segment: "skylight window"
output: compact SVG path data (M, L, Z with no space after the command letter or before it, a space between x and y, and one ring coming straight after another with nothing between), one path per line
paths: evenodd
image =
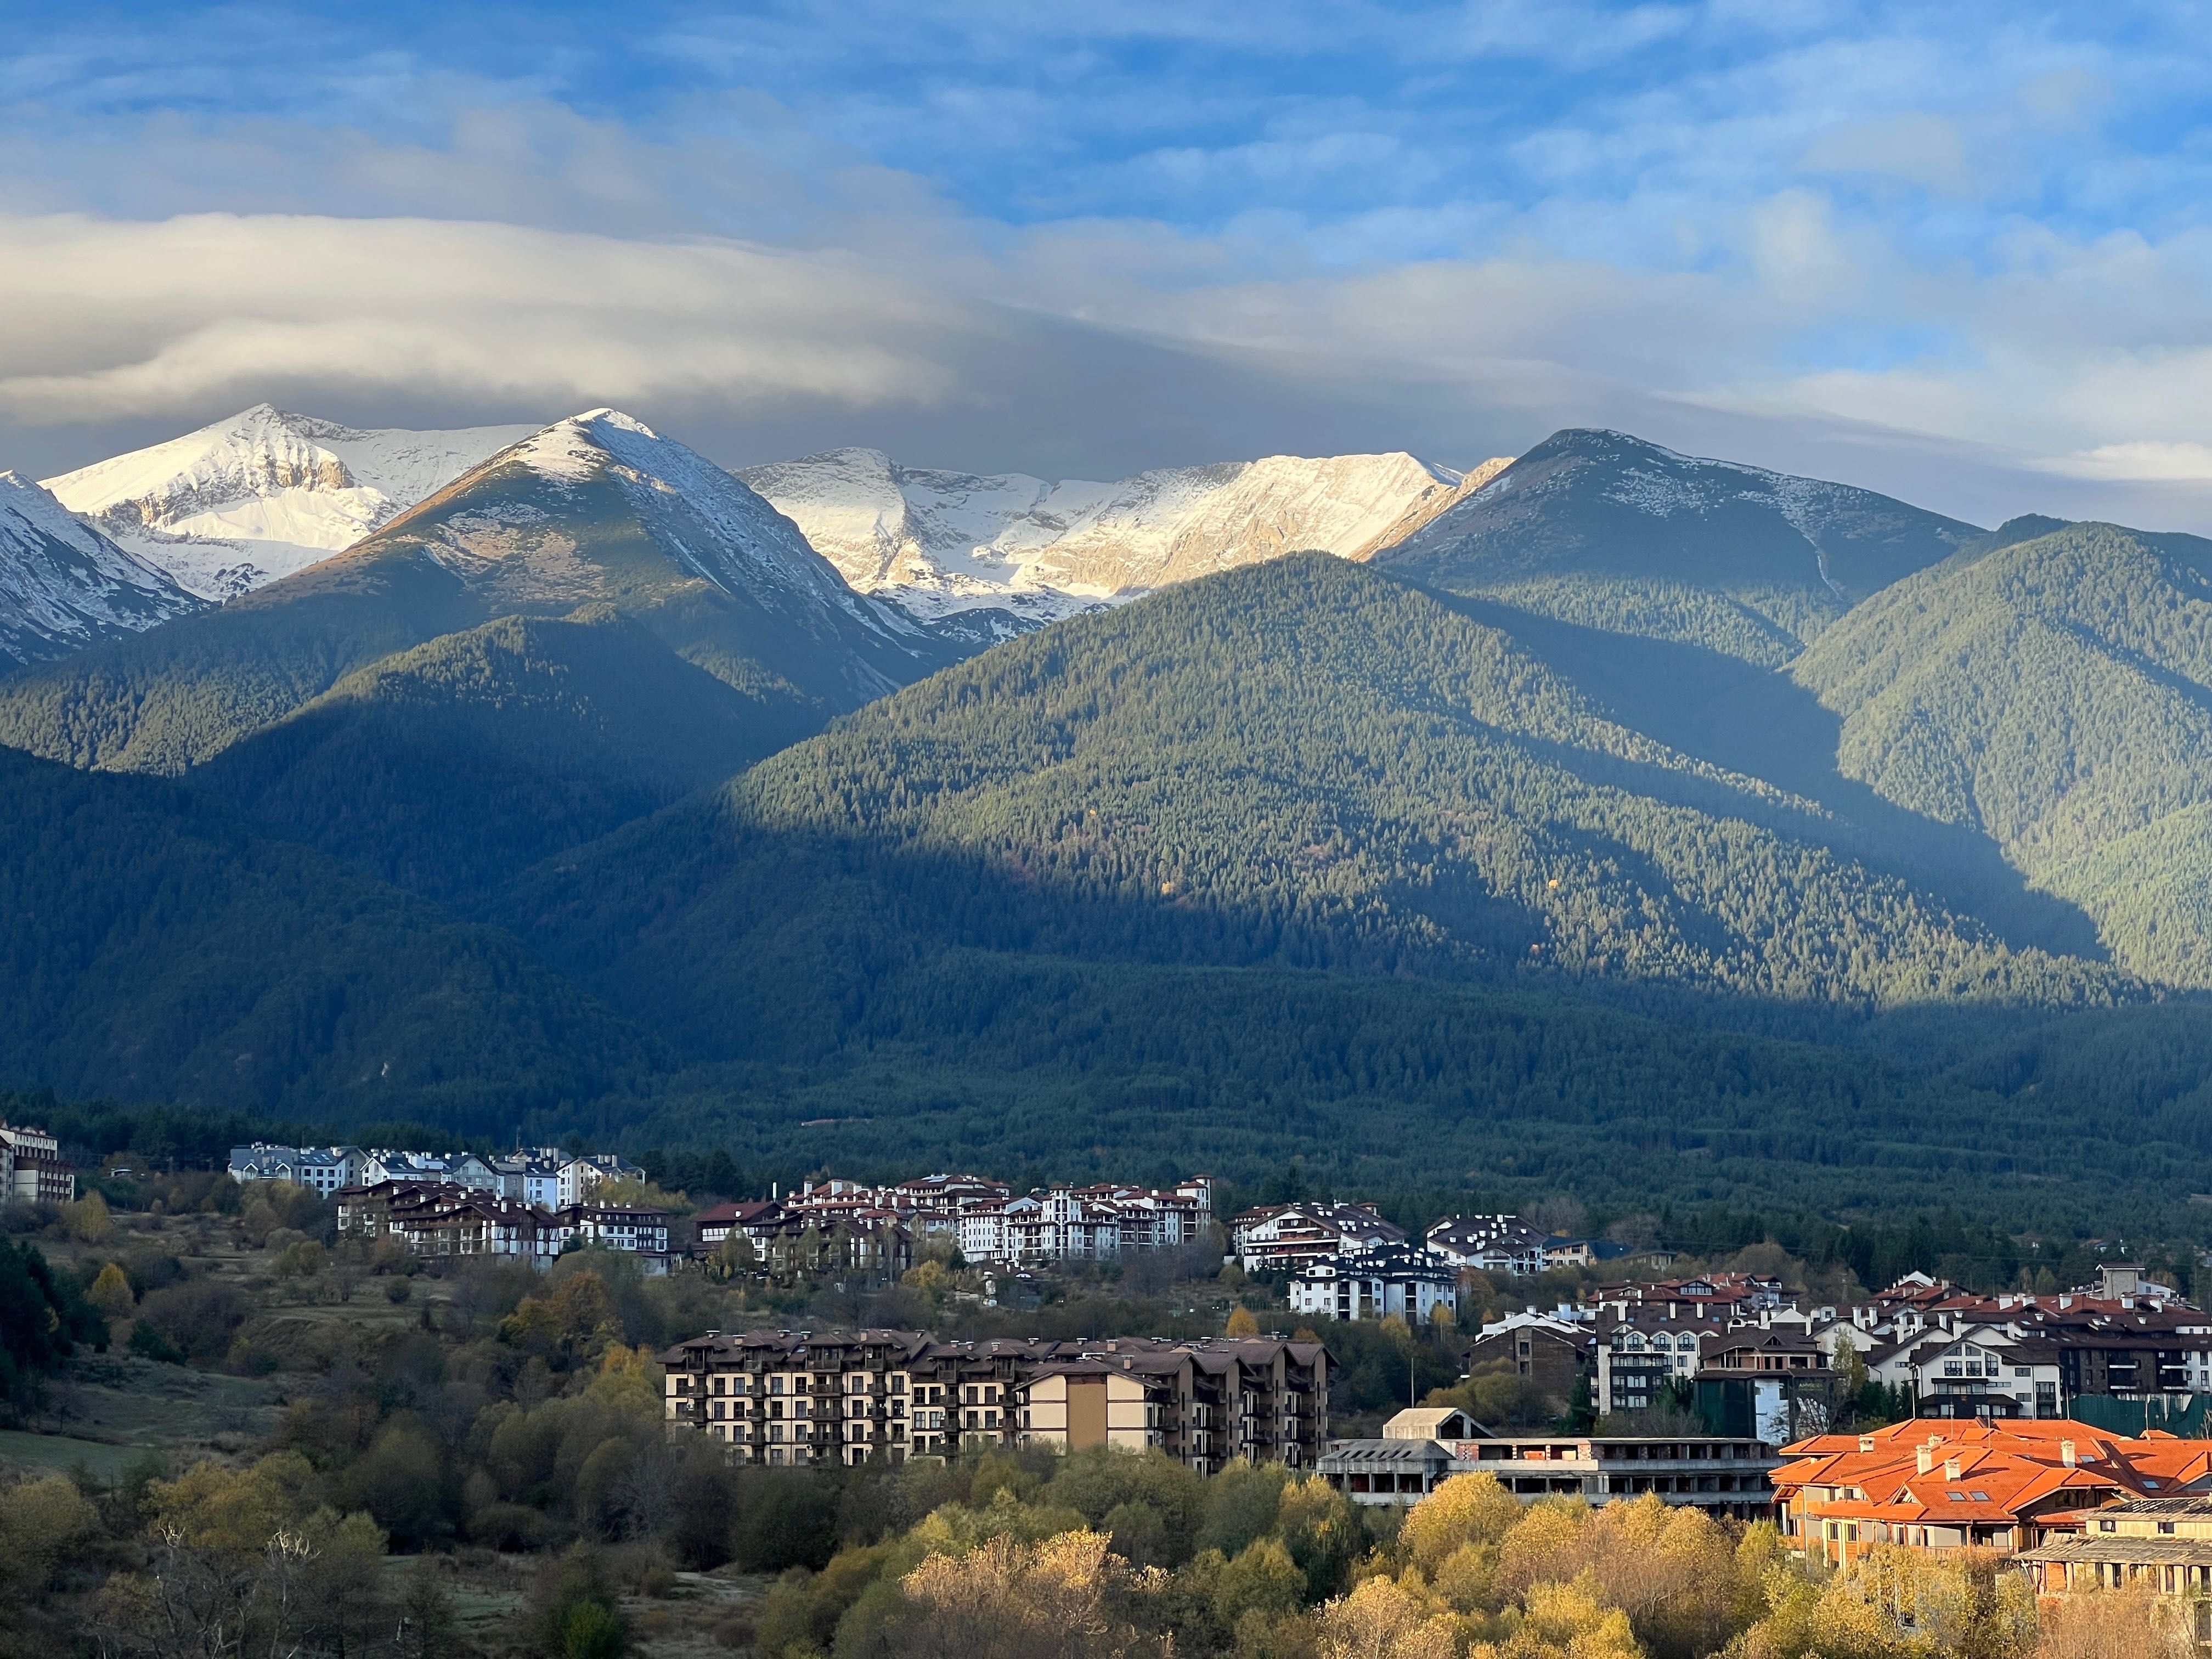
M1962 1502L1966 1501L1964 1493L1957 1492L1947 1492L1946 1496L1952 1502Z
M1974 1501L1984 1503L1990 1501L1987 1493L1978 1490L1972 1492L1971 1496Z

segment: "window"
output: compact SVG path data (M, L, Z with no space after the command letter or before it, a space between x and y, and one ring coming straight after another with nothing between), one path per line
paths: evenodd
M2112 1533L2116 1531L2116 1524L2112 1520L2106 1519L2099 1521L2099 1528L2101 1533Z
M2175 1523L2169 1522L2158 1522L2157 1526L2157 1532L2161 1534L2172 1534L2175 1531Z

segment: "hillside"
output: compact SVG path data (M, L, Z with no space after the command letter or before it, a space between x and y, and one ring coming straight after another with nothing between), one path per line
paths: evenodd
M1492 459L1466 476L1400 453L1308 458L1287 456L1149 471L1116 483L1048 482L1024 475L981 476L901 466L877 450L844 449L745 471L739 475L792 520L854 586L930 617L993 611L1030 625L1081 611L1097 602L1304 550L1364 560L1419 528L1506 465Z
M529 435L527 426L432 431L356 428L262 404L174 439L82 467L44 481L58 500L193 593L219 601L265 585L341 552L503 447Z
M238 817L164 781L94 775L0 749L0 908L11 920L0 939L0 1071L71 1091L361 1119L424 1113L507 1133L520 1112L591 1098L640 1074L650 1052L637 1035L580 992L534 964L514 940L489 927L465 925L306 848L257 837Z
M1693 644L1770 667L1782 665L1850 607L1889 584L1947 557L1980 531L1864 489L1685 455L1618 432L1571 429L1554 434L1428 524L1376 556L1385 567L1443 590L1489 599L1583 626Z
M773 713L773 735L821 720L923 674L952 651L895 611L851 592L788 523L733 478L627 416L600 410L560 423L501 453L349 552L208 612L0 684L0 742L76 765L175 775L289 714L379 659L506 616L559 617L596 605L633 617L672 651Z
M191 774L193 787L236 803L264 830L312 842L410 890L467 906L520 869L729 775L811 731L819 721L797 701L740 691L672 653L641 623L605 608L561 619L511 617L441 637L356 671L283 720L229 747Z
M717 796L641 825L532 878L519 915L611 996L652 1005L703 1053L773 1052L780 1031L804 1042L867 999L872 976L951 946L1136 963L1231 965L1516 982L1627 1000L1717 998L1787 1024L1958 1000L2066 1007L2131 999L2137 988L2099 964L2008 945L1996 930L1911 882L1831 846L1837 821L1816 804L1670 748L1620 722L1509 635L1387 575L1310 556L1213 578L1012 643L884 701L739 777Z
M2021 523L1875 596L1815 642L1792 672L1841 719L1838 766L1910 811L1983 833L2039 883L2094 915L2118 958L2142 972L2212 985L2211 893L2202 828L2212 798L2212 542L2098 524Z
M44 490L12 472L0 472L0 671L60 657L105 640L125 637L200 608L198 599L70 513Z

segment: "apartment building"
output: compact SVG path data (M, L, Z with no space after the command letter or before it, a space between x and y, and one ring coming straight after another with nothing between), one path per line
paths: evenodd
M2196 1396L2212 1391L2212 1316L2166 1291L2151 1295L2127 1264L2108 1265L2094 1291L1980 1296L1916 1273L1826 1329L1821 1340L1834 1352L1847 1342L1856 1348L1873 1380L1910 1391L1920 1415L1979 1419L2058 1419L2082 1398L2103 1396L2178 1413Z
M1318 1203L1264 1206L1239 1214L1230 1225L1234 1254L1246 1272L1297 1271L1314 1261L1356 1254L1407 1241L1407 1233L1366 1205Z
M395 1240L414 1254L428 1257L489 1257L518 1261L543 1269L569 1248L596 1247L634 1255L644 1273L658 1276L669 1272L672 1260L669 1218L665 1212L640 1206L579 1205L550 1211L459 1182L386 1182L341 1189L336 1195L341 1237Z
M327 1197L343 1188L362 1182L368 1161L368 1155L356 1146L303 1147L259 1143L230 1148L228 1169L232 1180L241 1184L259 1181L280 1181L307 1187Z
M713 1333L673 1346L663 1355L667 1420L725 1442L740 1461L769 1464L892 1462L1025 1444L1073 1449L1101 1443L1155 1448L1208 1474L1235 1458L1310 1468L1326 1439L1328 1356L1322 1344L1272 1339L939 1341L922 1332L867 1331Z
M72 1203L76 1197L76 1182L74 1170L64 1160L57 1137L41 1128L26 1125L11 1126L0 1119L0 1201Z
M1458 1273L1426 1251L1400 1243L1348 1255L1314 1259L1301 1266L1290 1279L1289 1305L1293 1313L1335 1319L1376 1319L1395 1316L1413 1322L1428 1322L1439 1307L1448 1314L1455 1313L1458 1304Z
M1549 1231L1510 1215L1476 1216L1444 1218L1429 1227L1424 1234L1425 1249L1451 1266L1498 1276L1532 1277L1545 1271L1547 1265L1547 1245L1553 1242Z
M1504 1373L1525 1377L1555 1400L1571 1399L1576 1382L1594 1366L1595 1336L1589 1327L1545 1314L1523 1311L1485 1325L1462 1358L1465 1375ZM1607 1397L1601 1390L1593 1397L1602 1402Z

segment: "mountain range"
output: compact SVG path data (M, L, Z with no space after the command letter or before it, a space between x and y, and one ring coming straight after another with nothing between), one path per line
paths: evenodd
M890 598L925 615L991 609L1043 621L1074 613L1097 603L1303 550L1364 560L1402 540L1505 469L1510 458L1490 460L1465 475L1399 453L1308 459L1291 456L1150 471L1116 483L1049 482L1020 474L983 476L898 466L878 450L845 449L742 471L738 476L791 520L855 589Z
M207 502L253 477L301 513L382 515L347 548L215 604L148 559L276 516L196 520L191 488L115 462L96 521L16 481L41 539L0 538L9 589L82 596L0 681L0 735L27 811L0 836L0 878L27 918L0 985L16 1037L0 1061L31 1081L359 1119L419 1114L480 1133L584 1123L795 1161L1029 1159L1145 1175L1164 1159L1252 1170L1298 1152L1368 1178L1565 1182L1628 1200L1756 1191L1873 1206L2081 1164L2115 1183L2150 1158L2185 1170L2212 1156L2212 1030L2195 991L2212 985L2212 543L2028 517L1992 532L1855 488L1680 455L1617 432L1571 431L1464 474L1402 454L1229 463L1093 485L921 470L849 448L732 475L629 416L603 409L527 434L365 434L260 410L240 418L254 463L206 465ZM230 969L258 928L285 947ZM421 455L410 483L362 456ZM166 512L161 541L119 539Z

